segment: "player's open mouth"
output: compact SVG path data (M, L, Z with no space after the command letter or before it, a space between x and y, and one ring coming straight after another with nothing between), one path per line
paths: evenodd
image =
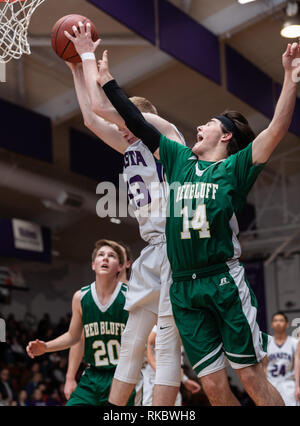
M101 265L101 269L108 269L108 265Z
M198 133L197 136L197 142L202 142L204 138L203 133Z

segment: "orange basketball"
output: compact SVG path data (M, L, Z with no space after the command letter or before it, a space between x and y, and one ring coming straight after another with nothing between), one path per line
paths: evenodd
M76 36L75 35L72 28L75 25L78 29L78 22L81 21L85 26L88 21L91 26L91 33L93 41L97 41L98 37L96 28L92 21L82 15L73 14L67 15L58 20L54 25L52 29L51 40L53 49L58 56L64 60L69 62L76 63L81 62L81 58L77 53L73 43L65 36L64 31L68 31L72 36Z

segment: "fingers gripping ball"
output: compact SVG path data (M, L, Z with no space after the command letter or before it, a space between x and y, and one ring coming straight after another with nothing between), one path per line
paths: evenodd
M85 25L89 22L91 26L91 35L94 42L98 39L97 31L95 25L90 20L85 17L81 15L72 14L63 17L56 22L53 27L52 30L51 40L53 49L57 55L65 61L76 63L81 62L81 58L77 53L73 43L65 36L64 31L68 31L72 36L75 36L74 32L72 28L75 25L78 29L78 22L81 21Z

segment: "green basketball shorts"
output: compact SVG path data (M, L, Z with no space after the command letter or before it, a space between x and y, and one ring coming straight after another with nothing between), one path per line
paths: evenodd
M191 364L199 377L218 371L226 367L226 358L235 370L256 364L262 360L266 354L268 336L260 331L257 321L257 303L256 298L246 278L244 268L236 261L227 262L228 271L214 275L183 281L176 281L171 285L170 294L174 318L181 337L184 348Z
M66 404L68 406L102 406L107 404L111 386L114 375L115 369L108 369L99 370L95 369L97 368L87 367L81 377L77 387L71 395L70 398ZM134 405L135 391L134 391L129 400L127 405Z

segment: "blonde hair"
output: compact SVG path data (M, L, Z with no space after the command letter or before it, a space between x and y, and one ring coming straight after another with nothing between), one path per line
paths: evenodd
M158 112L155 106L147 99L143 97L134 96L134 97L129 98L142 113L150 113L158 115Z

